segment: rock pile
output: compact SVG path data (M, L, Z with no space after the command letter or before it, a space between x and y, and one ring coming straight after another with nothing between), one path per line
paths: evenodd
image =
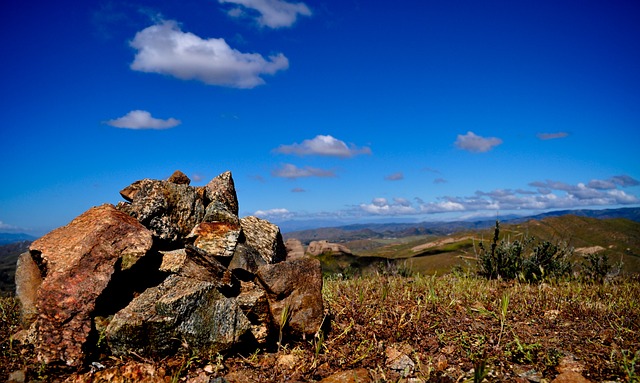
M320 261L310 258L288 259L278 226L256 217L238 218L238 204L233 180L229 172L221 174L204 187L192 187L188 177L178 171L166 180L140 180L123 189L120 194L126 201L115 206L107 204L89 209L66 226L56 229L33 243L28 252L21 255L16 276L17 294L22 304L24 326L29 329L23 337L34 343L42 363L63 363L69 366L80 366L89 362L96 351L120 355L134 353L141 356L160 357L174 353L184 344L193 350L219 352L238 347L254 347L274 341L283 327L292 335L314 334L323 321L322 278Z

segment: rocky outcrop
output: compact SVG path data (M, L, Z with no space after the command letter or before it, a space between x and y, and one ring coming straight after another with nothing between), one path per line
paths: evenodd
M32 330L36 351L43 362L82 366L101 339L101 351L117 355L134 354L147 357L163 357L186 345L192 350L221 353L243 342L255 345L271 341L279 330L283 311L287 314L286 333L293 335L314 334L323 321L322 278L319 261L313 259L287 260L285 247L278 226L254 217L238 218L238 204L233 180L229 172L221 174L204 187L193 187L184 173L176 172L166 180L143 179L121 190L125 202L92 208L64 227L55 230L33 243L28 253L22 254L17 273L18 292L27 326L36 317Z
M310 242L307 249L307 253L314 256L318 256L322 254L329 253L334 253L353 254L346 246L339 244L335 243L331 243L325 240L320 241L314 241Z
M301 258L305 256L305 251L301 241L293 238L286 239L285 245L288 259L296 259Z

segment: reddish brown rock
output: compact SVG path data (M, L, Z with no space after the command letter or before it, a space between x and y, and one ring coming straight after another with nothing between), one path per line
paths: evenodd
M193 245L213 256L228 257L232 257L236 248L240 234L241 226L223 222L203 222L195 226L187 238L195 238Z
M336 373L332 375L321 380L320 383L369 383L373 381L370 376L367 370L363 368L358 368L360 369L349 370Z
M75 219L68 225L55 230L32 243L30 248L32 256L39 261L41 270L45 270L45 276L39 290L37 307L39 312L36 323L39 357L44 363L61 362L73 366L79 366L84 359L83 346L87 340L92 324L91 314L95 306L96 300L108 284L115 269L116 262L121 261L123 266L132 265L148 252L152 244L151 233L133 218L115 209L113 205L107 204L92 208Z
M555 378L551 383L590 383L591 381L585 378L579 373L573 371L570 371L562 373Z
M276 263L285 260L287 255L279 227L269 222L253 216L241 218L241 226L247 245L257 250L260 255L266 263Z
M172 381L170 376L168 376L164 368L155 366L151 364L131 361L121 366L110 368L104 370L91 373L81 374L75 374L66 379L63 383L155 383L168 383Z
M191 181L188 176L187 176L182 172L180 170L176 170L167 180L167 181L172 183L177 184L189 185Z
M319 330L323 322L324 314L322 295L322 287L323 283L321 265L319 260L311 258L299 259L261 266L258 270L257 276L267 291L272 318L272 322L278 327L281 323L283 310L287 310L288 316L288 326L294 333L303 334L314 334Z
M237 216L238 214L238 204L237 195L231 173L228 171L221 174L210 181L205 188L205 194L208 200L212 202L220 202L231 213Z

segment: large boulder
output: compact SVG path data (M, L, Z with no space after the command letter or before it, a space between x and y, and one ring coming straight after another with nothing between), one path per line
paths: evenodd
M152 246L152 234L135 219L115 209L113 205L107 204L92 208L75 219L68 225L55 230L32 243L29 250L45 276L39 288L37 300L38 316L36 324L39 357L44 363L61 362L71 366L79 366L83 361L85 356L83 350L92 328L92 313L98 299L107 286L117 268L130 267L146 254Z
M272 316L272 322L278 326L282 327L286 326L294 333L305 335L314 334L320 329L324 318L324 312L322 294L322 288L323 282L321 265L318 259L310 258L301 258L262 266L258 269L257 277L266 289ZM281 322L285 319L286 323Z

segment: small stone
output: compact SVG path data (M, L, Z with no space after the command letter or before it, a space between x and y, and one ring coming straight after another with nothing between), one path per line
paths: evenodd
M590 383L591 381L585 378L580 374L576 372L570 371L562 373L555 378L551 383Z
M332 375L321 380L320 383L368 383L373 382L367 370L363 368L358 368L360 369L349 370L336 373Z
M277 360L277 365L282 368L287 369L293 369L299 361L298 357L292 354L287 354L283 355L280 355Z
M526 379L531 382L537 383L541 382L542 378L542 374L532 369L525 372L519 374L519 377Z
M399 351L393 347L387 347L385 352L387 359L387 367L395 372L400 373L402 377L406 377L412 373L415 367L415 363L411 359L409 356Z
M18 370L11 373L10 373L8 378L7 383L24 383L26 380L26 374L24 370Z

